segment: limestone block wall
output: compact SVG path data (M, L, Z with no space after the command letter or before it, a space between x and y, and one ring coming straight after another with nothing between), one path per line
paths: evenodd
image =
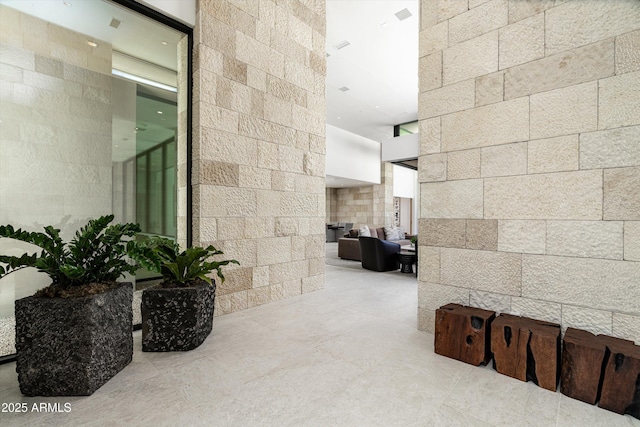
M356 225L372 225L383 226L393 224L393 164L384 161L381 165L381 183L368 186L336 188L328 190L327 196L331 196L331 202L327 204L327 208L331 208L330 221L352 222Z
M36 18L5 6L0 5L0 168L0 223L40 230L45 225L57 225L69 233L87 218L111 212L112 200L112 173L111 148L112 122L111 99L111 46L103 41L95 48L86 45L86 36ZM67 223L59 223L66 216Z
M640 341L640 54L640 3L634 0L588 1L455 0L421 0L419 113L421 137L419 176L421 188L419 231L420 255L418 329L433 331L434 310L444 303L454 302L561 323L563 327L574 327Z
M242 265L226 269L226 283L218 285L215 314L225 314L322 288L324 283L325 197L324 173L325 169L325 4L319 0L282 1L202 0L197 3L197 21L194 31L193 96L193 244L213 244L225 253L224 257L236 258Z

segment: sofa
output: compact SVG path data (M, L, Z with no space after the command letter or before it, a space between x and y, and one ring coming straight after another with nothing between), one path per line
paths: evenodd
M344 237L338 239L338 255L341 259L345 259L358 261L362 260L361 256L360 245L358 240L359 234L359 228L354 228L345 233ZM375 227L369 226L371 237L375 237L383 240L387 240L384 227ZM394 240L388 240L402 246L411 244L410 240L412 236L406 234L404 239Z

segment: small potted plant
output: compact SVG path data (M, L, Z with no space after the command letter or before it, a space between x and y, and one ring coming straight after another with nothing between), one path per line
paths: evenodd
M53 282L32 296L15 300L17 362L16 366L21 392L28 396L53 396L90 395L131 362L133 351L132 324L132 284L115 282L126 273L134 273L137 267L128 261L126 237L132 237L141 230L137 224L108 224L114 219L113 214L91 220L75 233L75 237L67 244L60 238L60 230L50 226L44 227L44 233L23 231L10 225L0 226L0 238L9 238L40 246L42 252L17 256L0 255L0 278L23 268L32 267L48 275Z
M207 275L215 270L220 280L224 282L224 276L220 268L231 263L240 264L235 260L208 261L209 257L224 254L213 246L188 248L182 252L177 242L161 237L154 237L137 243L130 252L131 257L135 259L143 266L162 275L162 281L158 286L143 290L141 307L142 321L142 351L182 351L191 350L201 345L212 330L216 283Z

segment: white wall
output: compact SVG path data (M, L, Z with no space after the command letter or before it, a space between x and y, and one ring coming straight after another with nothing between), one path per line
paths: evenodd
M411 222L412 226L410 232L413 234L417 234L418 214L419 203L416 202L419 200L419 190L418 175L417 171L401 166L393 165L393 197L410 198L414 200L412 207L412 220Z
M325 170L327 175L364 181L374 184L380 184L380 144L377 142L330 125L326 125L326 163Z
M383 142L382 145L381 155L382 161L387 161L391 162L395 161L411 159L416 159L420 154L420 139L419 134L411 134L393 138Z

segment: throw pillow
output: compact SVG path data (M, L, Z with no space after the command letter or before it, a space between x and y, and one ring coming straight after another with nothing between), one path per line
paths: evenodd
M395 240L399 240L400 238L398 234L398 229L395 227L384 227L385 237L385 239L391 241Z
M359 229L359 236L366 237L371 237L371 234L368 226L366 225Z
M398 232L398 236L400 240L402 240L406 238L406 234L404 228L405 227L396 227L396 228Z

